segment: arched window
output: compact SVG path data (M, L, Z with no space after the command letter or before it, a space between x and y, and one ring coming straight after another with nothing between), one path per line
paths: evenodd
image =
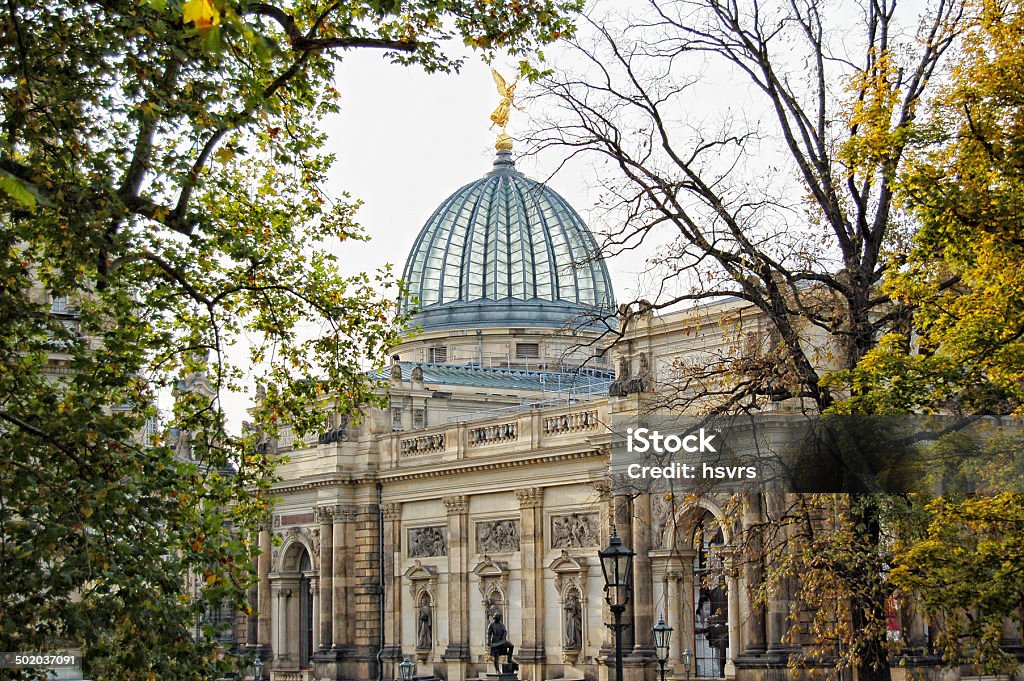
M705 511L694 528L693 545L697 550L694 560L694 647L696 676L706 678L724 678L729 643L728 592L723 572L722 553L724 538L721 528L711 512Z

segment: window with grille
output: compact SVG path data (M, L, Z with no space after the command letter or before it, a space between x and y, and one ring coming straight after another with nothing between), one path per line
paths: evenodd
M391 411L392 423L392 430L401 430L403 423L403 410L399 407L392 407Z
M421 429L426 427L425 408L413 408L413 429Z
M66 296L53 296L51 302L51 313L61 315L70 313L68 299Z
M534 359L539 358L539 343L516 343L516 357L522 359Z
M433 363L446 363L448 358L447 347L442 346L428 348L428 362Z

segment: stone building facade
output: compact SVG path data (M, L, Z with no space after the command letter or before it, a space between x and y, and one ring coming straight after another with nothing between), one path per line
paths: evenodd
M558 679L607 680L612 642L597 551L608 544L612 525L636 555L633 599L625 613L625 671L629 681L653 680L657 669L651 629L660 616L675 630L667 668L670 678L782 679L786 665L789 602L780 596L763 608L753 607L749 594L756 572L731 565L730 530L712 496L689 506L671 504L664 494L618 493L608 483L612 423L635 419L659 399L659 380L681 361L761 337L757 318L735 300L666 316L633 315L612 349L606 332L617 330L611 282L583 220L553 191L516 172L509 151L500 151L493 172L453 193L430 218L411 250L404 276L417 300L419 331L395 351L391 368L380 377L391 406L368 411L358 424L327 413L323 433L302 442L286 431L267 445L286 456L274 494L281 499L260 538L259 581L252 594L256 613L237 628L243 652L260 655L275 681L397 679L397 664L406 656L415 662L417 676L463 681L483 676L490 669L484 630L497 612L507 624L523 681ZM741 523L758 523L773 502L769 496L752 494ZM924 650L928 630L921 621L906 622L905 634ZM684 668L684 649L695 653L689 669Z

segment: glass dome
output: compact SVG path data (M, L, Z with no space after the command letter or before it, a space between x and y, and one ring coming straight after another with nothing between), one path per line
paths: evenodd
M421 230L407 260L402 277L410 288L405 307L417 311L412 321L427 330L486 326L579 327L606 328L615 309L610 279L593 237L581 218L558 193L515 170L510 151L499 151L492 173L459 189L441 204Z

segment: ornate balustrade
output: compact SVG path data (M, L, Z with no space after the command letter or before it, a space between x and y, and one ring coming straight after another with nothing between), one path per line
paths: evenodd
M514 421L471 428L468 429L468 446L473 447L499 443L512 442L518 440L519 432L518 423Z
M545 436L550 436L596 430L599 424L597 409L588 410L542 417L542 431Z
M404 457L421 455L444 452L446 444L446 434L443 432L439 433L403 438L399 440L399 449L400 455Z

